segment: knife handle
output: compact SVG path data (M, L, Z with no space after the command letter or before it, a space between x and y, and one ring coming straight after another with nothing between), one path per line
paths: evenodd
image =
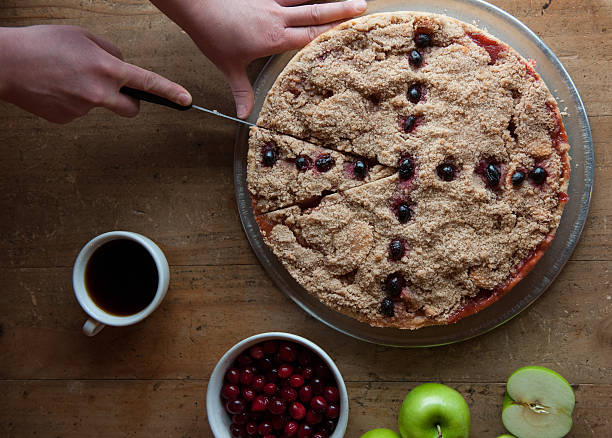
M157 95L147 92L129 87L123 85L119 91L124 94L133 98L144 101L164 106L181 111L185 111L190 109L193 107L191 105L185 106L180 105L167 99Z

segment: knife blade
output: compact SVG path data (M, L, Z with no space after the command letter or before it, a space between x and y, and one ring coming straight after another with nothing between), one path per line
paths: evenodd
M193 108L210 114L244 124L250 127L257 126L250 122L240 119L221 113L216 110L212 110L193 104L187 106L183 106L157 95L147 92L129 87L123 86L125 87L121 87L120 92L133 98L164 106L181 111L185 111Z
M212 110L201 107L194 104L192 104L191 107L207 113L211 114L231 120L237 122L244 124L251 127L257 126L256 125L250 122L240 119L221 113L216 110Z

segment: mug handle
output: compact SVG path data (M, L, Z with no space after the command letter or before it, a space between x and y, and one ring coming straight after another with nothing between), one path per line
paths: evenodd
M82 328L83 333L88 337L92 337L98 334L105 326L106 325L94 319L90 318L84 324Z

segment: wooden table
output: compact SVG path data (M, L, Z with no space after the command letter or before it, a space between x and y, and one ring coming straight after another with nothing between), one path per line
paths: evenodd
M236 210L232 178L233 123L195 113L179 113L145 104L137 119L122 119L100 109L67 126L55 126L0 102L0 285L0 435L8 437L55 436L93 437L142 436L212 437L204 411L207 380L218 358L236 341L258 332L281 330L306 336L330 352L345 376L351 401L351 416L346 437L356 437L372 427L394 427L397 412L405 393L422 381L441 381L458 389L470 403L474 437L494 437L503 432L500 414L505 380L514 369L527 364L541 364L560 371L575 387L577 401L571 437L612 437L612 291L610 287L612 228L612 5L611 0L554 0L546 9L545 0L495 0L496 4L520 19L544 39L569 70L586 104L595 143L596 171L592 208L578 248L552 287L532 307L506 325L471 341L438 348L404 350L370 345L339 334L305 314L275 287L252 253L242 230ZM144 0L77 1L3 0L0 4L0 25L13 26L45 23L81 25L119 45L128 60L180 82L193 92L196 102L231 114L234 106L227 85L211 63L200 54L188 36ZM72 293L71 268L79 248L95 235L118 228L146 234L163 248L171 265L171 288L162 306L146 321L130 328L107 328L95 338L86 338L79 330L85 318ZM251 70L254 75L263 63L257 62Z

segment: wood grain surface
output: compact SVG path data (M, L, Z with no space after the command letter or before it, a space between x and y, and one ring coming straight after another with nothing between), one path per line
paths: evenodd
M96 437L125 436L212 437L205 413L205 389L216 360L235 342L258 332L278 330L304 335L327 350L341 369L349 390L351 414L346 437L356 437L373 427L394 427L397 410L405 394L420 382L439 381L457 388L468 400L473 418L472 437L495 437L503 432L500 415L505 380L514 369L527 364L541 364L559 371L575 386L577 401L571 437L612 437L612 291L609 283L612 260L612 1L608 0L554 0L545 8L546 0L497 0L493 3L514 15L536 32L560 58L577 85L587 109L595 145L595 184L591 210L580 243L558 279L536 303L506 325L468 342L437 348L405 350L370 345L339 334L306 315L274 286L252 253L241 228L235 204L232 172L234 124L193 112L181 113L144 104L138 118L124 120L102 109L66 126L53 125L0 102L0 286L0 437ZM144 0L5 0L0 3L0 26L19 26L46 23L80 25L120 46L127 60L167 76L189 88L196 103L231 114L234 104L224 78L183 32ZM146 234L162 247L171 265L171 285L166 300L152 316L140 324L122 329L109 327L95 338L84 338L79 329L85 318L72 293L71 268L80 247L95 235L118 228ZM250 67L253 78L264 63L260 60Z

